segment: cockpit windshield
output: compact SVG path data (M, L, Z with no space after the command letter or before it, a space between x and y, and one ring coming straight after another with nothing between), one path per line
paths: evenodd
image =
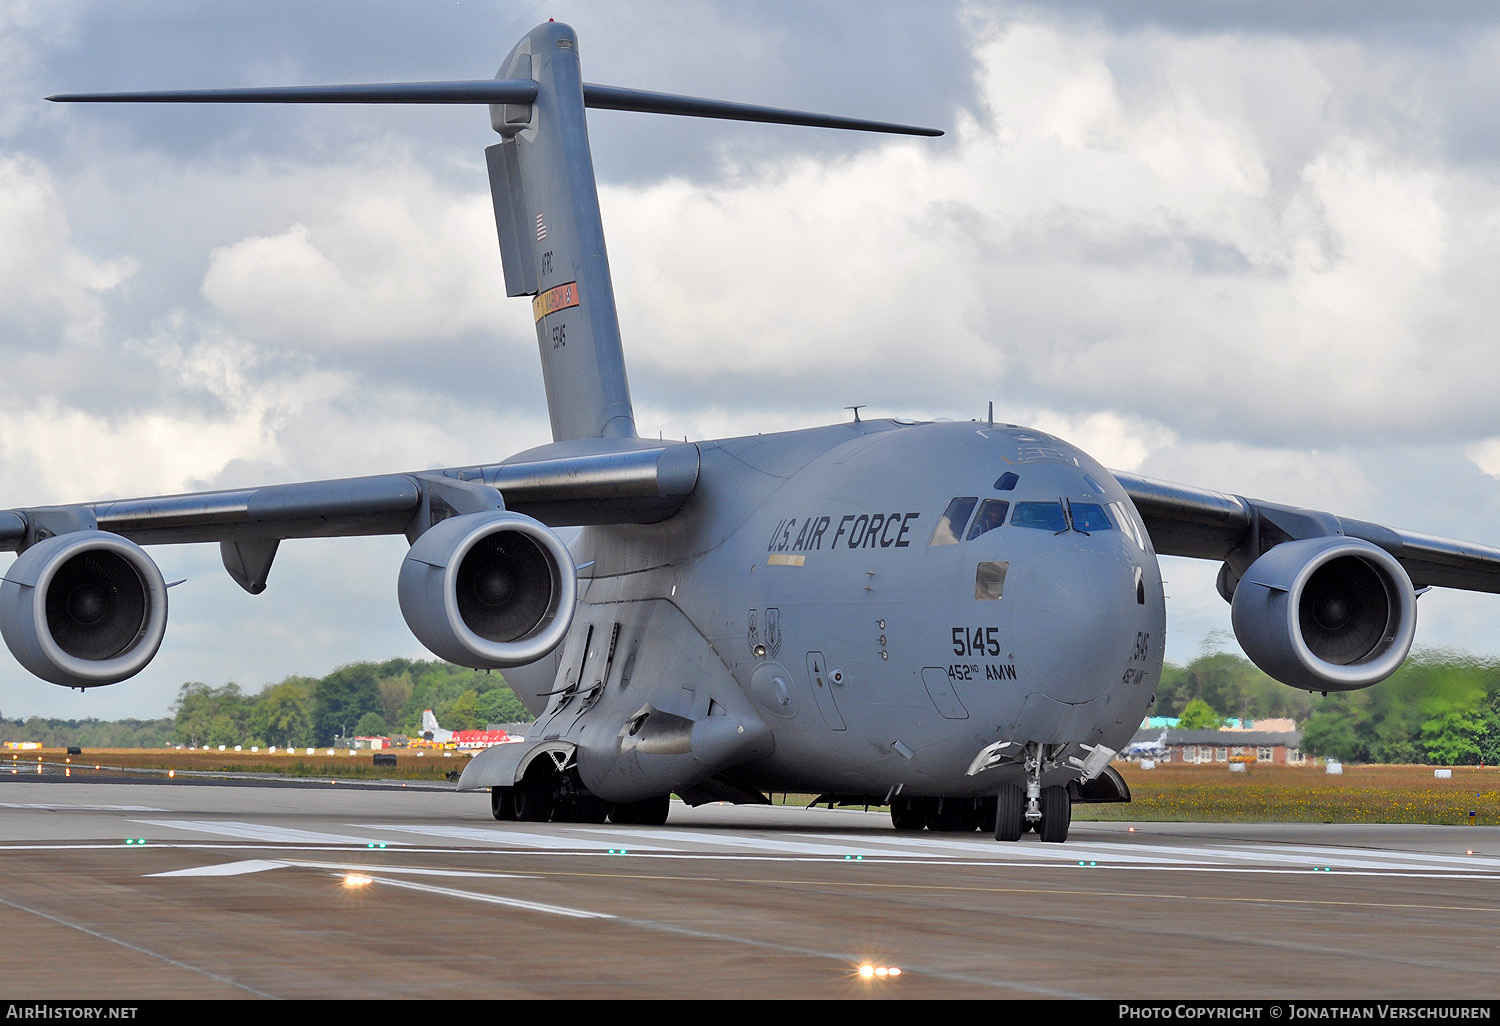
M952 499L944 513L939 519L929 546L938 546L955 544L960 540L964 527L978 500L976 497L957 497Z
M1078 531L1086 533L1111 530L1113 526L1101 506L1091 503L1071 502L1069 506L1073 528Z
M1007 500L986 499L980 506L979 512L969 529L966 536L966 540L971 540L979 536L1003 525L1010 504Z
M1054 501L1050 502L1031 501L1017 503L1011 520L1012 526L1061 532L1068 530L1068 522L1061 502Z

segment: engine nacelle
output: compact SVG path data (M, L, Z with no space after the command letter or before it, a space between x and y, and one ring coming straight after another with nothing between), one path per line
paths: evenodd
M571 623L577 600L576 567L563 541L540 522L517 513L498 510L452 517L433 526L416 541L403 561L397 586L401 611L414 635L434 654L456 664L483 669L523 665L541 659L561 643Z
M1275 546L1251 564L1233 591L1232 620L1237 640L1252 661L1274 679L1311 691L1347 691L1368 687L1390 676L1404 661L1412 645L1416 621L1416 595L1406 571L1393 556L1369 542L1340 536L1300 539Z
M0 632L13 655L30 673L55 684L80 688L113 684L135 675L151 661L163 641L167 616L167 589L159 569L139 546L121 536L94 530L64 533L36 543L19 556L0 583Z

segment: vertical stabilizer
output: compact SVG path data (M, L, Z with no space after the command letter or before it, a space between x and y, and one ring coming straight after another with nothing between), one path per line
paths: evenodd
M496 78L502 80L533 79L537 84L537 98L530 104L492 104L491 125L505 139L486 151L508 295L535 295L532 305L554 441L596 437L634 437L636 433L587 133L583 86L575 32L565 24L549 23L534 28L510 53Z

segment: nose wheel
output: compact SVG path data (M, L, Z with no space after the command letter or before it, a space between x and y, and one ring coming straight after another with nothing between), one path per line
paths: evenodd
M997 796L996 817L994 835L997 841L1018 841L1028 829L1036 830L1041 841L1048 843L1064 843L1067 839L1071 823L1071 799L1066 787L1058 785L1042 787L1041 782L1042 760L1042 745L1035 743L1027 743L1024 762L1027 774L1026 786L1013 784L1003 786Z

